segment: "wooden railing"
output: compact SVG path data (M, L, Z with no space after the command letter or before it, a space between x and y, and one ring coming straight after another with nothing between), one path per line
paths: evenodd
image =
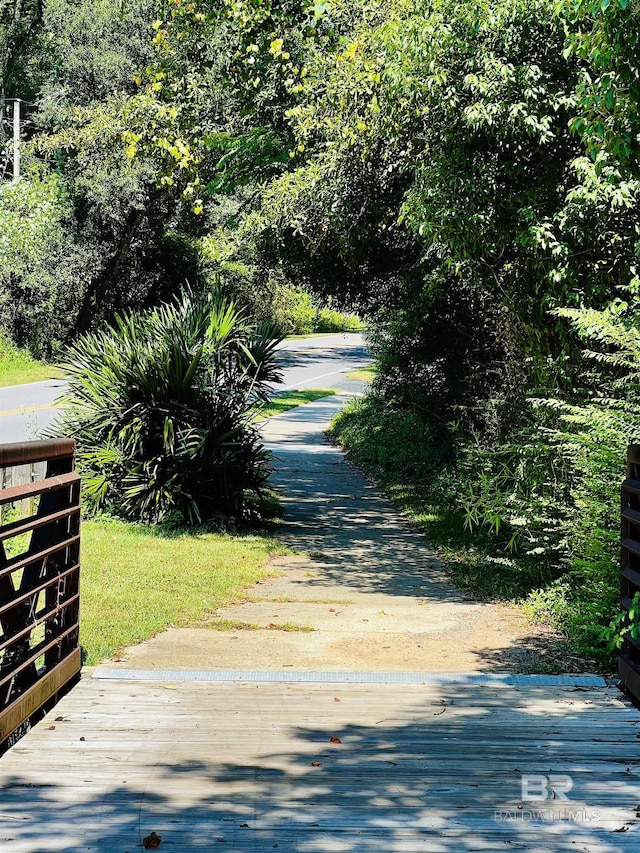
M0 482L4 486L0 491L0 643L0 746L39 710L55 700L56 695L80 672L81 654L78 641L79 618L80 479L75 470L75 443L70 440L52 440L0 446ZM39 470L41 475L35 480L23 473ZM21 480L22 484L6 486Z

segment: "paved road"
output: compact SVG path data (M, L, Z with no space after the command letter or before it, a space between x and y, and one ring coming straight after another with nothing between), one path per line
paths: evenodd
M335 387L341 384L341 376L345 373L370 363L371 361L361 335L351 333L284 341L280 346L279 358L283 371L283 383L277 390L320 387ZM64 383L58 379L18 386L0 388L0 444L35 439L54 422L58 411L55 402L64 390Z

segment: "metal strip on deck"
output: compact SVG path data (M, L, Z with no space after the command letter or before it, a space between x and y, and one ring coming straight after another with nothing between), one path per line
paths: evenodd
M93 673L93 678L130 681L215 682L322 683L342 684L346 683L365 684L473 684L485 686L497 685L514 686L522 685L533 686L603 687L607 684L604 677L592 675L561 675L490 673L430 673L338 672L270 671L240 670L173 670L167 669L145 670L98 666Z

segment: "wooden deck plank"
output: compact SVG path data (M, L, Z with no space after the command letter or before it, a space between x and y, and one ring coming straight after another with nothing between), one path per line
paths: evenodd
M0 850L4 853L111 850L132 853L152 829L163 836L161 850L187 852L213 849L251 853L273 849L314 853L351 850L360 853L455 853L506 850L552 853L580 850L613 853L640 849L640 739L640 714L616 690L440 684L435 685L226 683L182 682L174 684L84 680L42 722L0 760ZM571 775L570 800L522 801L522 774ZM524 821L529 809L536 819Z

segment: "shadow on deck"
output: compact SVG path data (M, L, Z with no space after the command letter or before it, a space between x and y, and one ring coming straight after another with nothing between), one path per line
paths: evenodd
M162 849L182 852L216 849L231 851L375 851L381 853L496 851L598 851L604 853L638 849L639 753L640 714L612 688L482 684L310 684L223 682L128 682L85 679L56 709L1 760L0 849L5 853L108 850L132 852L152 830L162 836ZM532 788L549 796L543 800L522 799L528 775Z

